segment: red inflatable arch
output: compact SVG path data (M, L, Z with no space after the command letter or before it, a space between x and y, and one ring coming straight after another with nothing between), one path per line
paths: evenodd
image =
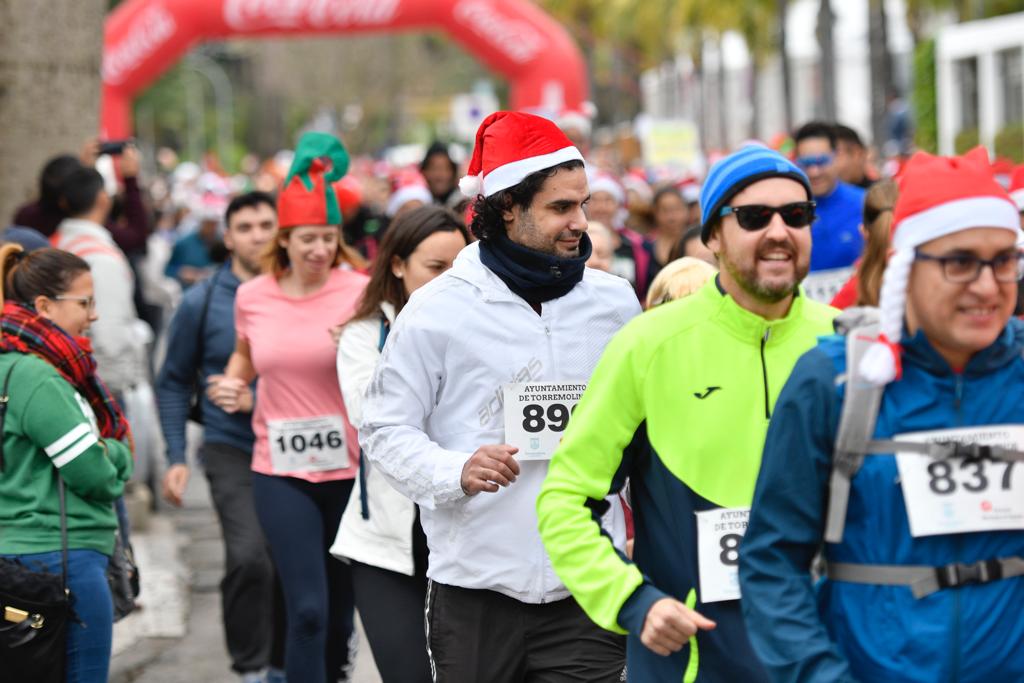
M132 133L131 108L133 99L195 44L204 40L246 36L269 36L442 29L491 68L506 77L511 83L511 108L557 111L563 108L578 109L587 98L586 70L581 54L565 30L529 0L126 0L107 18L105 29L101 125L106 138L121 138Z

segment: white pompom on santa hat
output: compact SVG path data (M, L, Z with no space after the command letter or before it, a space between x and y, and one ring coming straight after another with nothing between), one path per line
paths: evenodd
M518 184L529 175L571 160L583 161L582 155L563 132L551 121L542 117L522 112L498 111L485 118L477 131L474 149L466 175L458 182L463 195L473 198L479 195L487 197Z
M979 147L960 157L941 157L919 152L912 157L898 177L899 194L894 210L892 245L893 251L886 266L880 294L880 334L861 360L859 371L864 379L877 386L887 384L901 376L901 346L907 289L916 248L932 240L957 232L973 228L1004 228L1014 232L1020 239L1020 217L1015 203L993 176L986 149Z

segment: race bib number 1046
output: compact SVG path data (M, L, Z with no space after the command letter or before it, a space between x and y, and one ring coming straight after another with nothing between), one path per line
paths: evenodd
M914 537L942 534L1024 529L1024 464L983 458L979 459L954 458L937 460L925 455L898 452L896 458L911 532ZM896 440L919 442L956 442L995 446L1024 451L1024 425L993 425L991 426L950 429L896 435Z
M276 473L306 472L344 469L350 466L348 451L345 441L345 421L339 414L312 418L287 420L267 420L267 427L272 469Z
M553 383L532 382L503 385L505 442L520 449L515 457L519 460L549 460L557 448L576 406L586 387L586 383Z

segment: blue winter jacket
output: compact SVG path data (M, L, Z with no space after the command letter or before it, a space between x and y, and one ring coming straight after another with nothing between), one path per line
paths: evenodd
M859 226L862 220L865 190L839 181L831 194L815 197L817 218L811 227L812 247L810 265L810 272L840 268L851 266L861 255L864 245Z
M908 587L858 584L824 580L814 589L809 574L810 563L822 543L832 453L845 385L836 381L845 370L845 338L828 337L801 358L780 395L769 429L749 524L740 552L742 605L751 643L775 681L905 683L1024 681L1024 581L1021 577L942 590L917 600ZM921 333L904 340L903 377L885 389L874 437L883 440L900 433L979 425L1024 423L1024 325L1013 319L994 344L974 356L961 373L954 373ZM843 542L824 546L827 560L856 563L934 566L1024 555L1024 531L973 533L912 538L894 456L866 456L862 469L853 477Z
M198 369L204 379L201 388L201 410L204 423L204 443L226 444L247 452L251 450L255 439L251 424L251 413L227 413L215 405L205 394L206 385L205 378L223 372L235 347L234 302L240 282L231 269L229 261L214 275L186 291L179 307L169 325L166 358L157 379L156 394L161 425L167 447L167 465L186 463L186 425L189 415L189 403ZM204 329L201 358L197 359L200 326ZM209 294L209 304L204 324L200 318Z

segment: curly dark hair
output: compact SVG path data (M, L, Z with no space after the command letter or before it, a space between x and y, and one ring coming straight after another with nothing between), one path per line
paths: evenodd
M517 205L525 209L529 208L535 196L540 190L545 180L554 175L560 170L571 170L584 167L582 161L574 159L528 175L518 184L487 197L478 194L472 205L473 216L470 228L477 239L483 242L506 230L503 212Z

